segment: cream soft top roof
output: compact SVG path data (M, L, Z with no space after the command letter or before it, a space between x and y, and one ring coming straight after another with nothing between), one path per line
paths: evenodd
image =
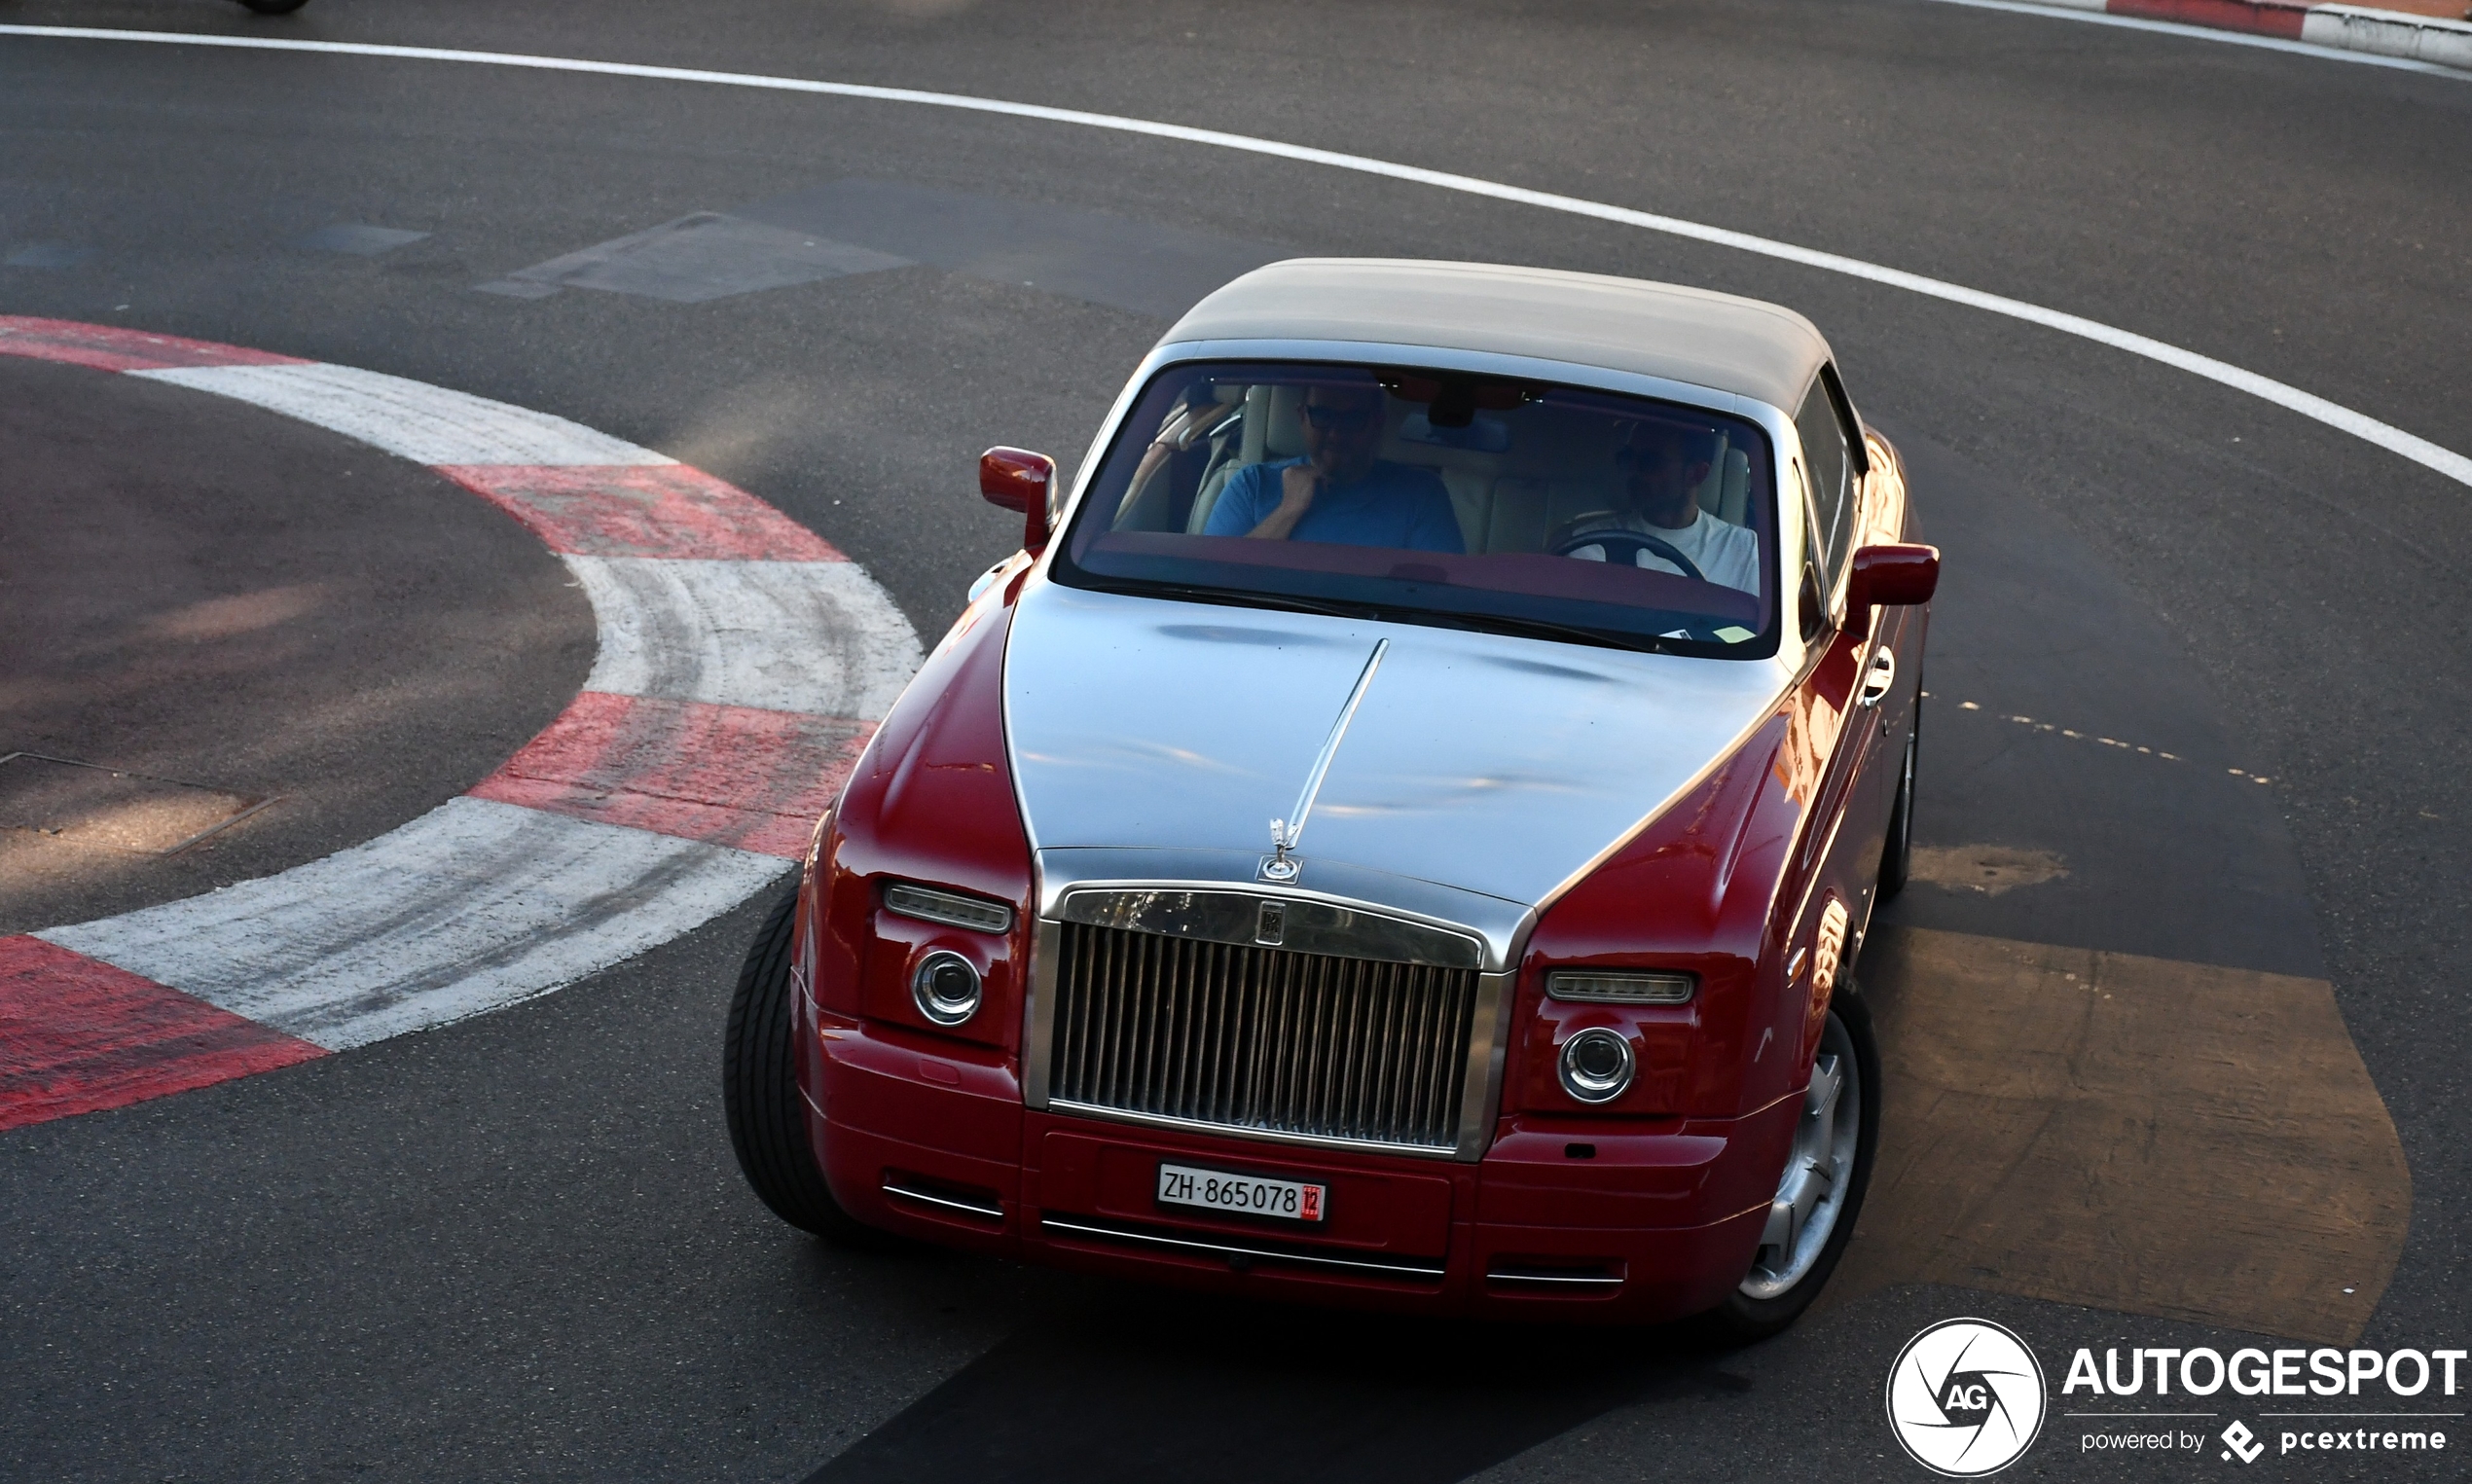
M1790 412L1830 351L1816 328L1797 312L1763 302L1695 289L1612 276L1522 267L1416 260L1328 259L1282 260L1245 274L1208 296L1184 315L1162 341L1303 340L1369 342L1503 353L1573 362L1676 380L1750 397Z

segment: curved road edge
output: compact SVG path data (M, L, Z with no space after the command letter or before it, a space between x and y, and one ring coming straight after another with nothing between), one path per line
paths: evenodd
M545 414L380 373L112 327L0 315L0 351L172 383L282 413L428 466L507 511L561 557L593 604L600 649L584 689L553 724L467 793L378 838L277 874L140 911L0 939L0 1130L183 1091L456 1021L554 992L690 930L749 897L803 852L810 831L922 657L917 635L881 587L832 546L745 491L652 451Z
M2456 78L2472 77L2472 23L2375 8L2336 4L2309 4L2303 0L1937 0L1941 3L2059 19L2086 20L2202 40L2234 42L2339 61L2371 63Z
M2072 335L2217 382L2386 450L2456 483L2472 488L2472 457L2312 393L2206 355L2090 318L1848 256L1664 215L1453 173L1266 138L1120 116L956 93L763 75L482 51L195 33L0 24L0 35L355 55L682 82L913 104L1049 122L1174 140L1379 176L1648 230L1897 288ZM1960 4L1997 5L2002 0L1950 0Z

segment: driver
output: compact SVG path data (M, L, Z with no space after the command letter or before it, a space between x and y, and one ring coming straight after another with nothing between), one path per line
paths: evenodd
M1630 531L1651 537L1679 551L1709 581L1755 594L1759 589L1758 538L1752 530L1725 521L1699 508L1698 491L1710 474L1719 451L1717 435L1711 430L1650 422L1633 422L1614 460L1623 477L1624 506L1617 511L1592 513L1568 522L1550 550L1562 550L1560 542L1594 531ZM1637 566L1677 573L1675 564L1651 548L1641 548L1632 559ZM1563 555L1601 561L1609 559L1606 544L1590 543L1569 548Z
M1452 554L1464 553L1463 537L1446 489L1432 471L1381 460L1377 455L1383 431L1384 390L1372 383L1340 383L1310 386L1299 407L1304 456L1249 465L1233 476L1207 520L1204 534L1399 548Z

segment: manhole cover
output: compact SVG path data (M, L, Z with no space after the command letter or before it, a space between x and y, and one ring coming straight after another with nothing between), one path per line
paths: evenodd
M111 769L103 766L29 752L0 754L0 829L23 842L139 854L166 855L185 850L274 802L274 796L253 797L204 785Z

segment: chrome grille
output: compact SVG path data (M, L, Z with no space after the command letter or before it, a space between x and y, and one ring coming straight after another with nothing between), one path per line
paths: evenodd
M1049 1082L1050 1102L1262 1132L1441 1149L1454 1147L1480 978L1475 970L1350 959L1068 923L1061 925Z

